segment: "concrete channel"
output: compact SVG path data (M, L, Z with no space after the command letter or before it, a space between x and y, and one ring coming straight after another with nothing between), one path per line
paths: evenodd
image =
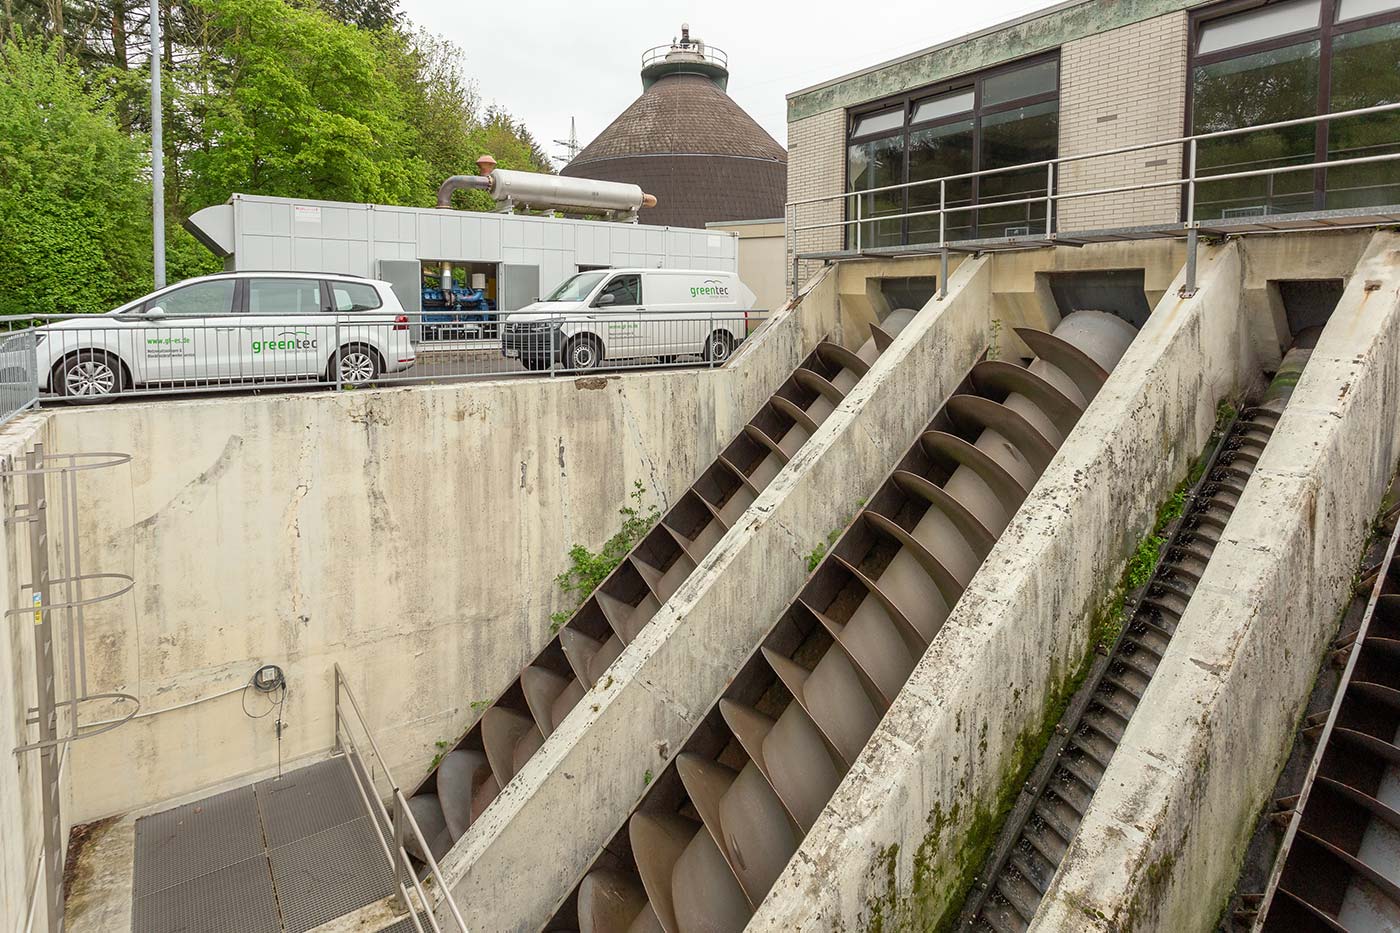
M1238 244L1228 243L1203 253L1199 292L1183 299L1175 281L989 555L872 738L748 926L752 930L935 927L949 918L994 838L998 817L1014 796L1093 649L1100 608L1112 598L1121 570L1170 491L1213 429L1218 402L1239 392L1256 369L1240 301L1243 266Z
M949 296L924 308L669 600L448 855L443 865L455 897L473 930L533 930L547 920L714 699L807 574L802 556L849 522L874 477L883 476L988 345L992 335L990 258L965 261L950 281ZM504 911L496 894L508 888L516 892ZM528 870L530 886L515 883Z
M1265 808L1340 614L1350 600L1357 559L1400 453L1400 237L1392 233L1377 233L1353 273L1172 641L1030 930L1207 930L1221 918L1259 813Z

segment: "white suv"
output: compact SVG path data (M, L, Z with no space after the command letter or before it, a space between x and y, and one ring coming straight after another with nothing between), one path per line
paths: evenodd
M195 278L161 289L103 315L65 320L37 328L37 367L41 391L73 397L100 397L143 386L206 386L273 383L312 378L336 381L360 384L412 367L415 359L407 315L387 282L344 275L271 272L235 272Z

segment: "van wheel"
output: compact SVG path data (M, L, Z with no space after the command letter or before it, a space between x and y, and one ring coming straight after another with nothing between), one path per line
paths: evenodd
M337 354L340 382L344 384L360 385L372 382L383 373L383 365L378 353L374 348L361 344L350 344L340 349ZM334 373L332 373L329 381L334 381Z
M585 335L573 339L567 343L564 349L563 362L566 369L584 370L597 368L601 363L604 355L602 344L595 336Z
M69 398L82 399L109 397L117 394L124 385L124 368L114 355L101 351L87 350L69 355L56 366L51 385L57 393Z
M703 356L706 361L721 364L727 361L732 354L734 342L730 333L722 330L713 332L706 340Z

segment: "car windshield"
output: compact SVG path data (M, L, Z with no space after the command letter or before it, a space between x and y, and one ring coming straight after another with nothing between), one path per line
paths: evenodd
M582 272L567 279L548 295L545 301L583 301L605 276L606 272Z

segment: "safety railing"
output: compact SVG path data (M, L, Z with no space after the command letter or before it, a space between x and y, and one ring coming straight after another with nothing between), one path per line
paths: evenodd
M468 933L465 922L444 880L437 862L398 785L392 776L340 667L338 663L334 664L335 687L335 749L345 757L380 847L391 867L397 894L417 933L444 933L433 907L445 908L452 919L456 933ZM408 852L406 844L411 838L423 859L424 871L420 874ZM426 878L438 888L438 905L434 904L425 888ZM361 733L372 757L367 762L364 748L355 735Z
M722 366L768 317L761 311L666 312L631 309L571 315L440 311L408 314L346 313L179 315L141 313L0 318L0 417L46 399L97 401L130 396L170 395L302 387L343 389L400 384L434 384L474 379L525 376L564 376L632 370Z
M946 295L947 261L949 250L987 247L992 240L1051 239L1089 230L1061 228L1058 208L1063 202L1155 191L1174 191L1182 200L1181 220L1173 226L1189 240L1186 288L1194 292L1197 233L1203 222L1196 214L1201 186L1263 178L1270 194L1276 179L1300 173L1319 173L1343 168L1400 161L1400 135L1383 145L1367 147L1372 154L1300 161L1298 156L1272 156L1259 160L1283 163L1241 170L1230 164L1201 166L1201 145L1231 137L1398 112L1399 102L1165 139L958 174L793 200L786 204L786 221L795 295L802 261L829 257L834 250L802 250L802 235L825 230L842 231L842 252L859 255L874 247L864 244L866 231L875 225L920 220L929 227L925 238L901 245L943 254L943 270L939 280L940 295ZM1185 173L1176 177L1079 189L1065 185L1066 165L1176 147L1184 152ZM996 224L1003 229L1000 237L959 237L956 233L969 227L965 220L978 212L1003 211L1008 208L1025 208L1025 215L1017 224ZM965 192L987 177L1018 175L1044 179L1032 188L1016 191L1016 196L970 197ZM911 203L915 192L930 192L916 210L866 212L864 200L908 192ZM1267 201L1262 212L1256 207L1240 209L1234 220L1267 216ZM1365 215L1374 211L1370 205L1330 213ZM1400 186L1400 177L1380 187ZM818 215L814 221L804 223L802 215Z

